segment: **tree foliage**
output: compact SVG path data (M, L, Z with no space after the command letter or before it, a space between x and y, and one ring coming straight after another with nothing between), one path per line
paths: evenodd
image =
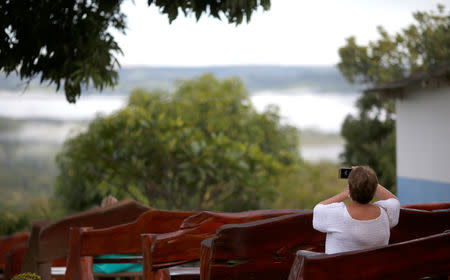
M0 235L8 235L13 234L17 232L26 231L30 230L31 219L30 215L26 212L21 211L21 212L17 211L13 212L2 208L2 214L0 217Z
M341 128L341 134L346 141L343 152L341 156L348 165L366 165L370 166L376 171L381 184L394 191L396 183L395 130L395 121L394 102L387 100L383 100L379 98L373 93L367 93L357 100L357 107L359 114L355 116L351 115L347 116Z
M381 38L379 40L369 42L367 46L357 44L355 37L347 38L347 45L339 49L340 60L338 67L341 72L347 80L353 83L362 83L369 86L407 77L418 70L424 70L433 66L450 60L450 12L446 10L444 6L438 4L437 11L423 12L412 13L416 23L410 25L397 34L391 35L381 26L377 27Z
M22 80L30 80L35 77L39 76L42 83L55 84L58 90L62 87L69 102L75 102L80 95L83 87L88 87L91 83L96 89L101 90L105 87L113 86L117 83L118 75L115 69L119 66L116 56L122 52L110 31L114 29L124 34L126 27L126 17L119 8L123 0L25 0L21 1L7 0L0 2L0 70L6 73L17 72ZM230 23L240 24L245 17L249 21L253 12L260 6L267 11L270 7L270 0L255 0L251 1L229 0L225 1L201 0L148 0L148 6L153 4L159 8L162 13L167 14L170 22L176 19L180 10L187 14L193 13L198 20L203 13L220 19L223 14Z
M274 202L269 207L275 209L297 208L298 209L312 209L318 203L340 192L345 188L347 181L338 178L337 174L338 166L333 163L324 161L316 163L304 162L284 168L277 189L278 194Z
M41 196L29 201L27 206L20 208L14 205L4 205L0 206L0 211L2 214L0 217L0 235L7 235L23 231L30 231L32 221L40 219L54 220L68 213L58 200Z
M173 93L154 91L136 90L131 94L128 106L112 115L98 118L91 123L87 131L67 141L56 160L60 171L55 189L71 209L82 210L100 202L103 196L111 194L119 198L130 197L163 209L210 209L232 211L260 208L274 199L275 189L281 170L300 161L298 149L298 133L295 128L280 124L280 118L276 107L270 107L261 113L255 112L248 95L240 80L232 78L221 81L208 74L197 79L181 82Z
M419 70L424 70L433 66L450 60L450 14L443 6L439 5L436 11L413 13L416 22L394 35L390 35L383 27L377 27L381 38L376 41L372 41L366 45L358 45L354 37L348 38L345 46L339 49L340 61L338 68L347 80L352 83L359 83L369 86L404 78ZM395 108L393 99L384 99L373 93L365 93L357 100L358 115L354 116L348 115L342 127L341 132L346 141L345 150L342 156L345 162L352 165L365 164L372 166L378 173L380 181L388 187L394 186L396 177L395 164Z

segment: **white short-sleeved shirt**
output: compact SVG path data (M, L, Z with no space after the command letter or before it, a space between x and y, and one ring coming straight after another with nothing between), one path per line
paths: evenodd
M390 228L394 227L398 223L400 208L400 203L396 198L390 198L392 199L382 200L373 203L381 208L380 214L377 218L369 220L357 220L352 218L348 212L346 206L343 202L333 203L327 205L319 204L315 206L313 213L313 226L316 230L327 233L325 247L325 253L330 254L345 252L355 250L359 250L371 248L379 246L383 246L388 244L390 235Z

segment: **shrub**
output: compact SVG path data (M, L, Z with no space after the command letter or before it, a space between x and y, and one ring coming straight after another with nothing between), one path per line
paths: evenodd
M27 273L22 273L12 278L14 279L11 280L41 280L41 277L38 275L34 273L26 272Z

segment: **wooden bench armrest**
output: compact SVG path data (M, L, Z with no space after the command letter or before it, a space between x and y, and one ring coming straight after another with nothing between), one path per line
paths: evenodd
M201 246L206 248L211 249L212 245L213 238L210 238L203 240L201 244Z
M201 244L200 267L200 279L209 279L210 277L210 267L212 255L212 248L213 238L209 238L204 240L203 240Z
M298 279L297 275L301 270L303 266L306 259L317 257L321 257L326 256L326 254L307 250L301 250L297 251L296 256L292 265L289 276L288 280L293 280Z
M170 279L173 280L188 280L199 279L200 277L200 267L170 267L168 270L170 275Z

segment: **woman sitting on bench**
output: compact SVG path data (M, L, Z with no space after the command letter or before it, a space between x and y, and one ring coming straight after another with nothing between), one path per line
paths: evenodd
M344 191L316 205L313 212L313 226L316 230L327 233L325 247L325 253L330 254L345 252L355 250L367 249L380 246L388 245L390 234L390 228L394 227L398 222L400 208L400 204L398 198L379 184L376 174L371 168L360 166L352 169L348 179L348 185ZM374 203L370 203L374 196L379 200ZM343 202L349 197L350 201L347 205Z

